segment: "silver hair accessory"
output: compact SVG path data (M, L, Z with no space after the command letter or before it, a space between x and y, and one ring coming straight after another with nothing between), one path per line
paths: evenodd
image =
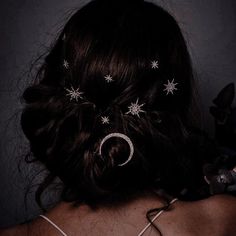
M102 124L109 124L110 122L110 120L108 116L102 116L101 119Z
M138 104L138 102L139 98L138 97L135 103L130 103L132 104L128 107L129 111L125 113L128 114L129 114L129 113L133 115L138 115L136 116L140 117L139 114L139 113L144 112L146 112L140 108L145 105L145 103L141 104Z
M69 69L69 64L67 60L63 60L63 66L65 69Z
M154 69L158 69L159 67L159 61L157 60L153 61L151 61L151 68Z
M173 96L174 92L174 90L178 90L176 87L176 85L179 83L174 83L174 77L170 83L169 79L167 84L164 84L165 88L166 89L162 90L167 92L166 94L167 96L170 92Z
M128 144L130 148L130 151L128 159L124 162L120 164L117 165L119 166L123 166L127 164L132 158L134 153L134 147L132 142L128 136L124 134L120 133L111 133L109 134L103 138L103 139L100 144L99 149L99 155L102 156L102 147L103 145L108 139L113 138L120 138L125 140Z
M105 76L104 77L107 83L113 82L114 81L111 75L109 74Z
M84 98L82 96L83 92L81 92L79 88L75 89L74 90L73 86L71 86L71 89L65 88L65 89L68 93L65 95L70 96L70 100L71 100L75 99L76 101L77 102L79 98L82 99Z

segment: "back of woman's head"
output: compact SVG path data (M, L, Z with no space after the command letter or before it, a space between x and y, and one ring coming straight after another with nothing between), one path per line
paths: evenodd
M196 140L188 139L191 135L189 128L191 122L189 112L192 99L192 70L189 56L185 42L180 30L174 18L161 8L150 3L139 1L115 1L101 0L91 2L74 14L65 26L55 44L47 56L41 68L33 85L26 89L23 95L26 105L22 115L22 124L23 130L30 142L31 149L36 159L44 163L49 170L51 175L59 177L64 184L64 192L63 196L65 200L81 200L91 203L97 201L116 197L154 187L162 187L175 194L185 187L189 186L198 180L201 162L196 151L190 155ZM134 153L131 160L126 165L120 166L129 157L130 149L125 139L113 138L104 143L101 154L99 150L102 138L111 133L121 133L130 138L134 147ZM142 106L140 113L131 112L130 105L135 103ZM104 121L104 117L109 119Z

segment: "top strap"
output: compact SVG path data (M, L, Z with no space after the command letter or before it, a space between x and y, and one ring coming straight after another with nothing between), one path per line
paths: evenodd
M44 219L48 222L55 228L64 236L68 236L64 231L60 229L57 225L48 218L47 217L43 215L39 215L40 217Z
M157 213L155 217L152 218L154 219L150 220L152 221L148 223L144 228L138 235L138 236L142 236L146 231L152 224L164 211L165 210L161 210L161 211ZM174 203L179 199L175 198L170 202L170 205Z
M157 213L155 217L146 225L138 235L138 236L142 236L151 225L164 211L165 210L161 210L161 211ZM39 215L40 217L44 219L60 232L63 236L69 236L61 229L53 222L48 218L47 217L43 215ZM174 203L179 199L175 198L170 202L170 205Z

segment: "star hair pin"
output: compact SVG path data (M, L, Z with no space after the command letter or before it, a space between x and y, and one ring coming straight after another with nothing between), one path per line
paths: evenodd
M63 60L63 66L65 69L69 69L69 62L67 60Z
M155 61L151 61L151 68L154 69L158 69L159 67L159 61L157 60L153 60Z
M70 100L71 100L75 99L77 103L78 99L82 99L84 98L82 96L83 92L81 92L79 88L75 89L74 90L73 86L71 86L71 89L65 88L65 89L67 92L66 96L70 96Z
M110 120L108 116L102 116L101 119L102 124L110 124Z
M163 91L166 91L166 95L168 95L170 92L173 96L175 90L179 90L176 88L176 85L179 83L174 83L174 79L173 77L172 81L169 81L168 79L167 84L164 84L165 88Z
M138 97L135 103L130 103L132 104L128 107L129 111L125 113L128 114L137 115L139 118L140 116L139 114L143 112L145 112L145 111L141 109L145 104L144 103L142 104L137 103L139 102L139 98Z
M114 81L112 76L109 74L105 76L104 77L107 83L113 82Z

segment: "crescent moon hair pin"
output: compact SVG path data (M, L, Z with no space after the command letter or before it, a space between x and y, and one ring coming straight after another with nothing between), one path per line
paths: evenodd
M108 139L116 137L114 138L120 138L126 141L128 144L130 148L130 151L128 159L124 162L120 164L117 165L119 166L123 166L127 164L132 158L134 153L134 148L133 144L131 140L127 135L120 133L111 133L109 134L103 138L100 144L99 149L99 155L102 155L102 147L103 145Z

